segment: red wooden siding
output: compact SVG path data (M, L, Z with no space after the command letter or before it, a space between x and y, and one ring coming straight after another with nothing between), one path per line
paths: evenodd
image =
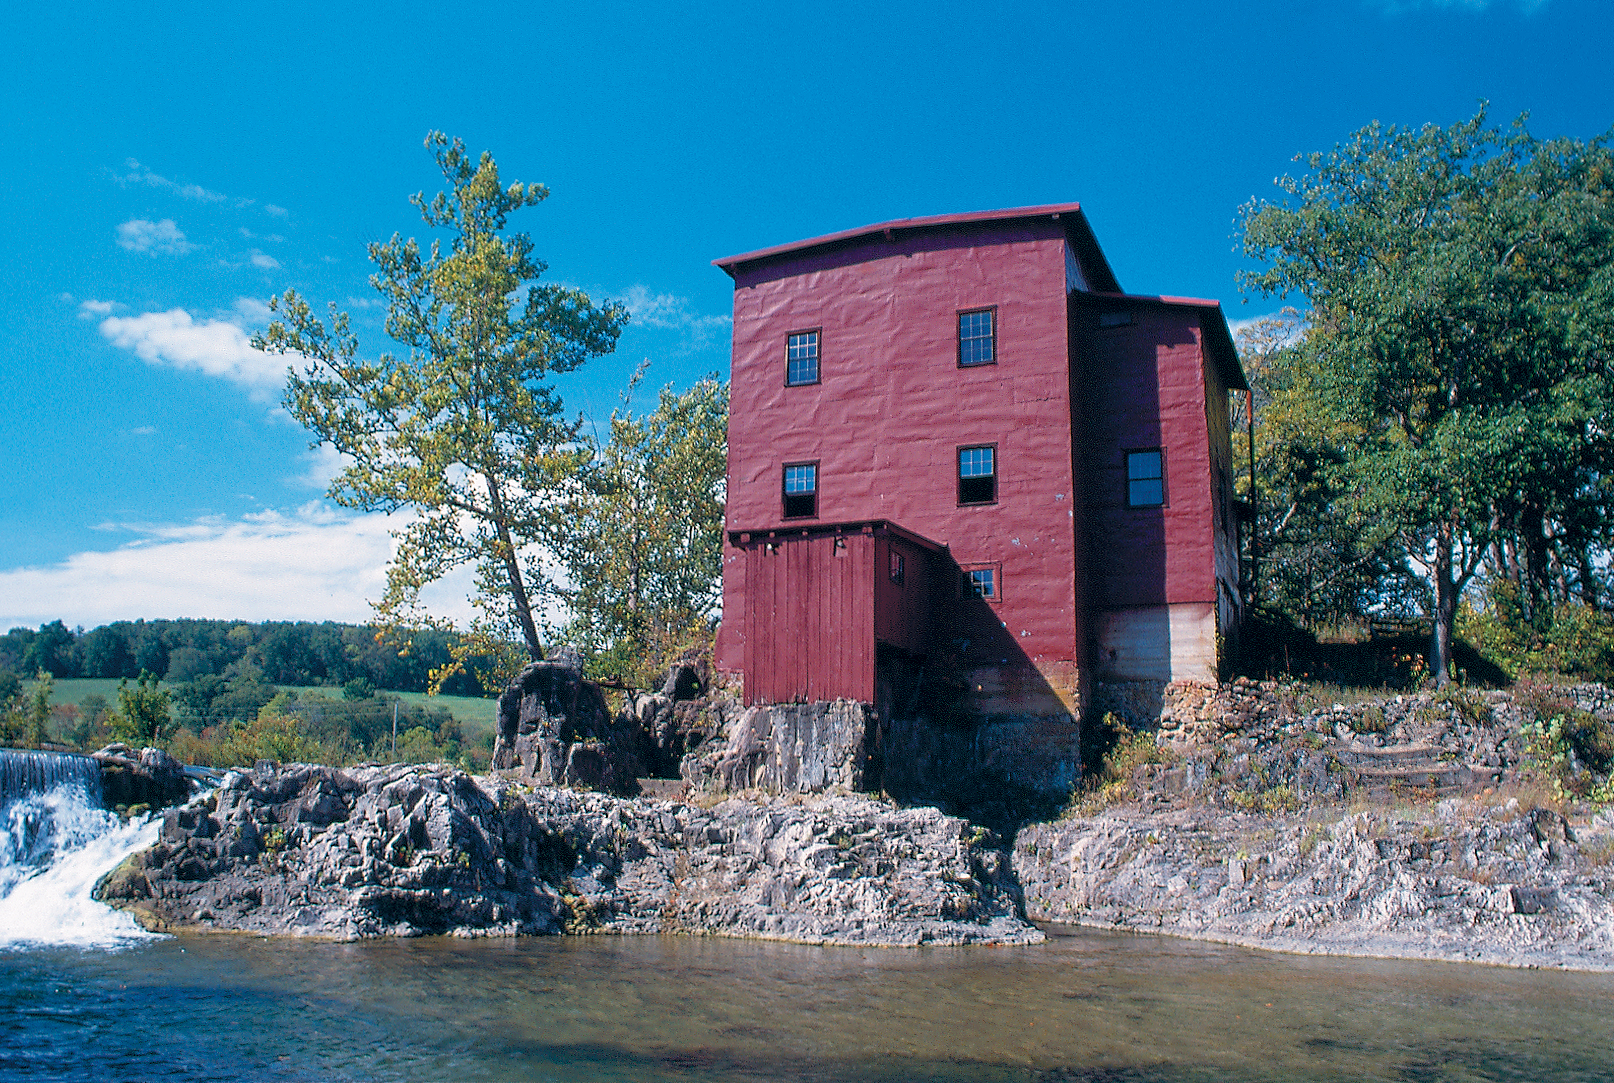
M745 643L745 695L747 703L783 703L846 698L872 702L874 691L874 538L868 534L809 534L754 541L743 546L749 593L746 625L753 631Z

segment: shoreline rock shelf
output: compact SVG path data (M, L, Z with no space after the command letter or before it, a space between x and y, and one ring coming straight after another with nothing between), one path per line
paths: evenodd
M1435 821L1403 820L1384 810L1342 815L1334 820L1290 816L1214 815L1203 809L1148 813L1123 811L1026 828L1017 838L1012 862L1032 920L1158 933L1288 952L1477 962L1518 967L1614 970L1614 872L1602 855L1614 837L1614 820L1606 814L1581 831L1597 840L1589 853L1576 845L1575 831L1554 811L1485 806L1455 798L1440 803Z
M731 799L709 807L520 785L498 778L478 779L444 766L368 766L350 769L292 765L264 772L232 773L212 794L166 814L160 842L114 869L97 888L97 898L132 912L147 928L315 936L346 940L380 936L683 932L845 945L1023 944L1040 942L1045 935L1020 917L1007 855L979 828L930 808L899 809L872 799L832 795L752 801Z

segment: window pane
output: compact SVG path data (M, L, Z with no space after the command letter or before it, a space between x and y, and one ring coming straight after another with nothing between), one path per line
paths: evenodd
M1150 479L1159 479L1163 476L1161 466L1161 453L1157 451L1130 452L1127 457L1127 470L1129 480Z
M816 465L805 465L789 466L785 468L784 486L786 494L795 494L812 493L816 491Z
M990 599L996 597L994 569L974 569L967 572L967 589L975 596Z
M788 336L787 353L787 383L792 384L814 383L818 381L819 335L817 331L792 334Z
M959 454L959 477L964 478L988 477L994 474L994 449L990 447L962 448Z
M1163 505L1163 485L1161 479L1151 479L1133 480L1129 482L1129 504L1133 506Z
M993 324L994 312L986 311L959 313L959 361L962 366L990 363L994 360Z

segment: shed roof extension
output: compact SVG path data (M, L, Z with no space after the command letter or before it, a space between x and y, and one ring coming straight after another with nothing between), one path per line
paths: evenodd
M1120 287L1078 203L1048 205L901 219L870 225L718 259L712 262L733 277L744 266L800 254L815 249L829 249L848 246L878 235L893 239L899 234L1020 220L1049 219L1060 222L1090 286L1104 292L1120 293Z

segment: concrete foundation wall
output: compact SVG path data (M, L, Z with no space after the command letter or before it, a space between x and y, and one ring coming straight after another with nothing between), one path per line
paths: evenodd
M1099 679L1103 681L1216 681L1218 669L1218 622L1216 602L1196 602L1105 611L1096 615L1095 628Z

